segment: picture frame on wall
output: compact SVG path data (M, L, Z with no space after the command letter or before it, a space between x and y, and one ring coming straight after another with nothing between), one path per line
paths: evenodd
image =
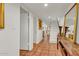
M40 18L38 21L39 30L43 29L42 28L42 20Z
M0 3L0 29L4 29L4 3Z

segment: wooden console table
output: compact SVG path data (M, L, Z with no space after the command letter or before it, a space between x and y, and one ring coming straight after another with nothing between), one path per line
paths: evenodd
M58 49L61 49L62 55L65 56L79 56L79 45L75 44L74 44L66 39L65 39L62 37L58 37Z

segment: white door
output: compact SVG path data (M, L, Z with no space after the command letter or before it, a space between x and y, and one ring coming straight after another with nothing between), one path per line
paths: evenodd
M28 40L29 42L28 35L28 28L29 30L28 25L28 13L24 12L22 12L20 16L20 25L21 23L20 27L21 25L20 30L20 40L21 38L20 42L21 44L20 45L20 49L27 50L29 49L28 44L29 43Z

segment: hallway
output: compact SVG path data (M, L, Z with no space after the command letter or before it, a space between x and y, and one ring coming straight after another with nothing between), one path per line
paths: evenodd
M16 3L12 4L11 2L11 4L5 3L0 3L0 12L1 10L0 15L0 56L79 56L79 4L77 3L19 3L21 4Z
M47 36L45 36L45 38L38 44L34 44L33 50L31 51L27 51L21 50L20 52L20 56L62 56L61 52L59 51L61 50L57 50L57 44L55 43L49 43L49 40Z

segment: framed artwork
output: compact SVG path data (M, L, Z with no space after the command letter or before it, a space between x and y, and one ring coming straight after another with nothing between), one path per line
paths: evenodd
M0 3L0 29L4 29L4 4L2 3Z
M39 29L42 29L42 20L40 19L39 18L38 23Z

